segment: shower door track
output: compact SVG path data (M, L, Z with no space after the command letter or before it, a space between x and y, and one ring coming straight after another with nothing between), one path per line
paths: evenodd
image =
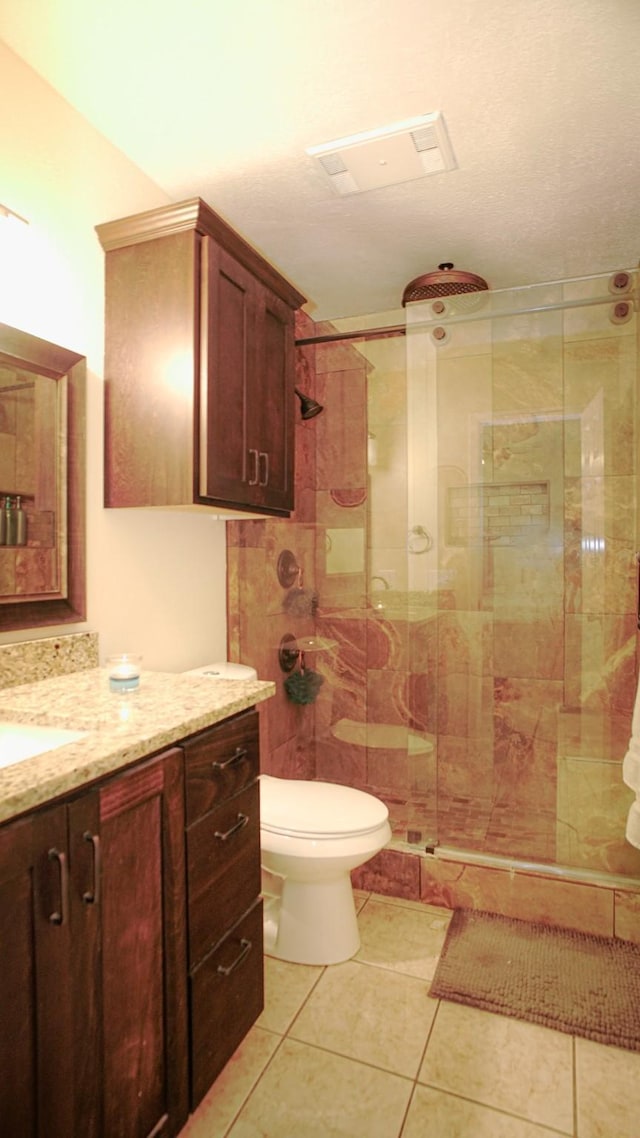
M616 888L634 892L640 888L640 878L612 874L598 870L556 865L481 853L477 851L436 845L432 853L425 855L440 860L502 870L514 874L518 872L610 888Z

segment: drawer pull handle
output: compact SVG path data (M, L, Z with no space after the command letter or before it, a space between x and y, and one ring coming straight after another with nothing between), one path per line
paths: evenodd
M85 904L98 904L100 899L101 863L101 850L100 837L91 833L90 831L85 831L83 834L84 841L91 843L93 850L93 888L82 893L82 899Z
M48 919L50 923L59 926L65 924L68 918L68 868L66 854L53 847L48 852L48 857L50 861L57 861L59 866L60 876L60 908L50 914Z
M236 958L230 965L226 966L219 964L217 967L217 972L225 976L229 976L242 962L248 955L252 948L252 942L245 938L241 938L240 943L241 950Z
M227 832L215 831L214 836L217 840L226 841L245 827L249 821L249 817L242 813L238 813L237 817L237 821Z
M238 746L233 754L222 760L214 760L211 766L215 769L223 769L247 757L248 753L247 749L242 747Z

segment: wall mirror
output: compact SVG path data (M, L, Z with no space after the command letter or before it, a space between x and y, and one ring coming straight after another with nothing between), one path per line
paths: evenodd
M83 621L86 615L85 540L86 359L82 356L0 322L0 512L0 631Z

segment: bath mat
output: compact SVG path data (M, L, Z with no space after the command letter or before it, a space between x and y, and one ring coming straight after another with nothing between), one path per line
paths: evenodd
M615 938L602 937L469 909L455 910L430 990L430 995L550 1027L554 1029L634 1051L640 1051L640 945Z

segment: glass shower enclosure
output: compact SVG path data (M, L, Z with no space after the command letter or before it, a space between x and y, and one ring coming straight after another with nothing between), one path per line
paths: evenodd
M352 489L327 505L320 568L330 603L320 621L319 633L352 648L348 664L338 657L327 665L331 700L319 707L317 733L332 739L316 776L345 779L377 794L389 804L395 843L399 848L473 851L489 857L640 878L640 853L624 840L625 821L633 795L622 783L621 764L629 738L637 675L638 583L638 324L635 274L624 272L447 298L444 306L421 300L402 311L332 324L339 338L317 347L321 400L340 389L344 400L363 398L366 428L350 448L363 454L363 472L352 471Z

